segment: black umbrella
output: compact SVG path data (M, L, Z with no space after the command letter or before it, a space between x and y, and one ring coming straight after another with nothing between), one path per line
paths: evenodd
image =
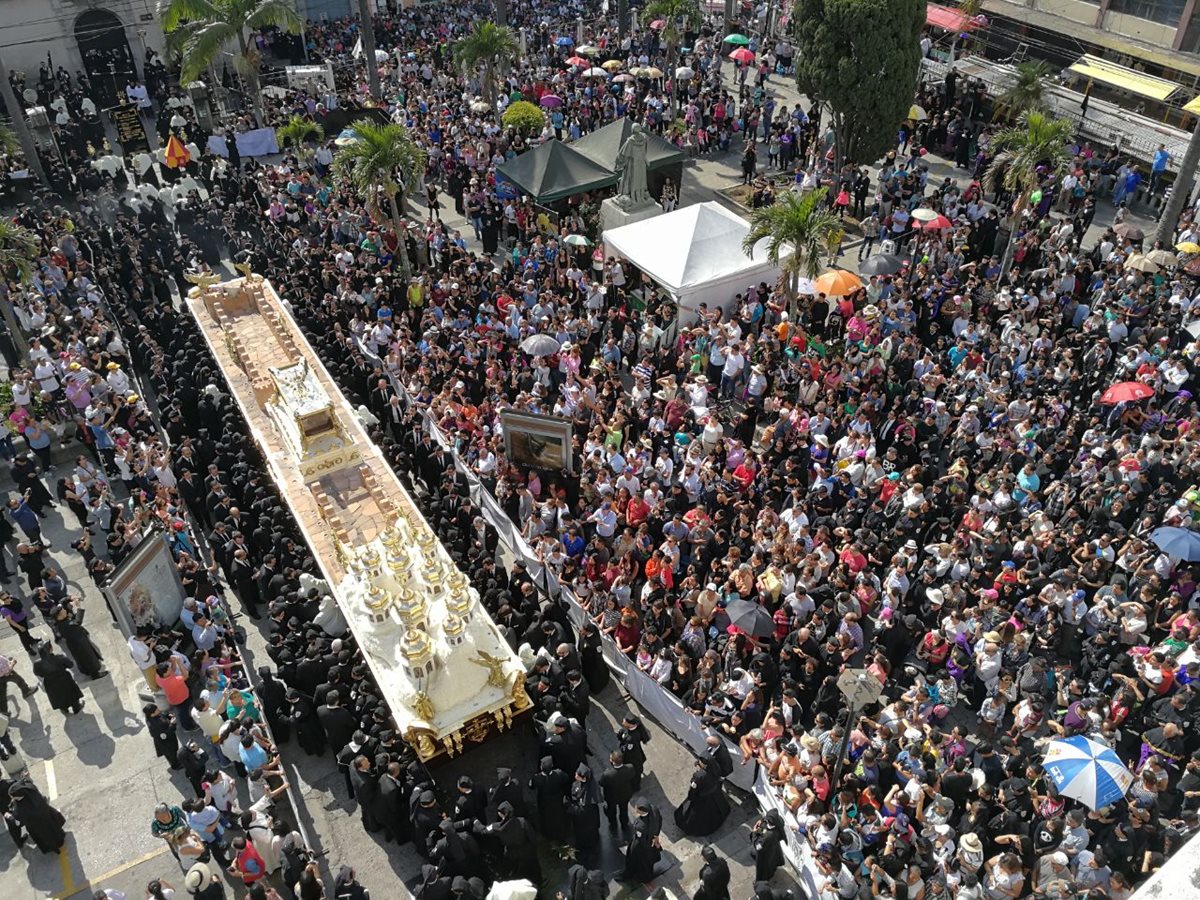
M868 276L889 275L899 272L904 267L904 260L897 256L881 253L870 256L858 265L859 274Z
M734 600L727 605L726 612L732 624L744 632L754 637L766 637L772 635L775 629L775 624L770 612L757 603L744 600Z

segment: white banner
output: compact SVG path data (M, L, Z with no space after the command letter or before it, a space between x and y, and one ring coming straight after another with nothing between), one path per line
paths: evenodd
M254 157L275 154L279 152L275 130L271 128L262 128L236 134L237 148L241 157ZM226 137L218 135L211 135L208 140L207 145L208 150L216 155L227 158L229 154Z

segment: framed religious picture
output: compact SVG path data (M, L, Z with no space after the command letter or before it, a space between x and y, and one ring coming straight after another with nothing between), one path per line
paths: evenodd
M162 626L172 627L177 623L183 605L184 593L166 536L153 531L145 537L115 571L103 592L120 626L128 637L143 625L155 628Z
M509 460L517 464L544 471L564 471L574 475L573 444L573 424L571 419L522 413L511 410L502 410L500 415L503 429L505 453Z

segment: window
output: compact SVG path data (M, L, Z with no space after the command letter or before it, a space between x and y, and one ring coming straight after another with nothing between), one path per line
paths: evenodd
M1129 15L1166 25L1177 25L1181 18L1187 0L1113 0L1109 9L1113 12Z

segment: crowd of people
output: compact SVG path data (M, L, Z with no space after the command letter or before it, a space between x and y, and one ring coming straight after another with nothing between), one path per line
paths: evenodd
M1158 526L1188 527L1200 512L1195 400L1194 280L1173 263L1125 266L1144 243L1122 218L1096 228L1099 200L1127 203L1136 165L1081 143L1019 224L1012 269L1003 272L1005 195L986 197L988 99L950 78L917 96L930 119L904 131L878 173L832 168L818 116L775 104L769 77L791 57L784 42L732 77L708 23L690 41L695 79L676 86L681 128L667 121L672 98L660 82L604 91L566 67L554 22L573 20L575 11L534 4L515 13L528 28L529 56L508 72L502 100L560 94L543 136L573 138L626 114L702 153L711 148L754 151L865 221L860 259L886 244L908 264L843 296L789 295L784 284L751 284L723 307L686 315L616 259L598 269L524 202L497 197L491 170L527 144L471 104L482 85L452 66L448 47L482 10L470 7L404 10L377 19L378 46L406 51L382 66L388 110L428 152L429 203L399 236L328 170L332 148L242 170L203 153L188 166L209 202L186 213L100 187L70 211L41 201L17 213L43 240L37 272L12 300L32 348L4 410L14 438L0 444L19 488L1 522L29 591L4 595L0 613L20 638L53 707L72 715L84 701L72 671L102 679L105 666L48 552L39 517L57 500L79 521L76 549L99 584L148 533L168 534L187 597L177 619L148 610L128 648L156 700L142 710L157 753L186 776L193 795L154 810L150 830L173 850L193 895L221 897L220 869L254 896L322 897L321 872L287 816L278 752L331 753L368 832L413 845L425 861L413 891L422 898L483 897L494 879L541 880L540 841L570 842L577 855L565 897L604 898L613 876L598 867L602 819L627 842L621 879L648 883L660 869L663 811L640 793L648 731L635 715L624 718L607 761L589 753L584 721L610 674L600 651L609 645L677 698L711 734L672 821L685 836L716 835L730 811L723 782L736 766L758 766L787 813L769 812L754 826L755 896L769 899L788 844L806 844L822 897L1125 897L1200 827L1200 747L1195 727L1200 617L1192 566L1154 544ZM174 305L188 278L236 254L270 279L351 401L373 411L377 441L515 649L527 648L537 761L532 777L461 778L446 797L400 737L189 316ZM1049 740L1082 735L1115 750L1135 777L1123 799L1097 810L1061 794L1040 764ZM523 568L496 564L497 537L454 470L455 457L476 475L587 617L576 635L566 606ZM511 408L572 421L575 465L551 472L506 458L500 412ZM9 833L52 852L64 844L63 819L26 777L7 789ZM657 32L594 28L592 43L629 64L666 64ZM252 689L238 652L239 611L264 630L271 662ZM865 669L883 693L850 719L836 680L846 668ZM705 845L696 897L727 898L732 873L720 850ZM352 21L310 28L309 52L338 56L355 42ZM52 489L46 480L55 440L77 440L79 456ZM439 187L471 225L481 253L437 215ZM931 182L925 152L947 156L968 178ZM270 114L322 116L319 98L296 94ZM33 691L14 660L0 656L0 690ZM1101 403L1110 383L1144 384L1145 399ZM535 359L519 348L530 334L551 335L560 349ZM351 870L342 870L334 895L365 897ZM916 229L920 209L945 214L950 228ZM1200 237L1190 208L1176 228L1177 243Z

